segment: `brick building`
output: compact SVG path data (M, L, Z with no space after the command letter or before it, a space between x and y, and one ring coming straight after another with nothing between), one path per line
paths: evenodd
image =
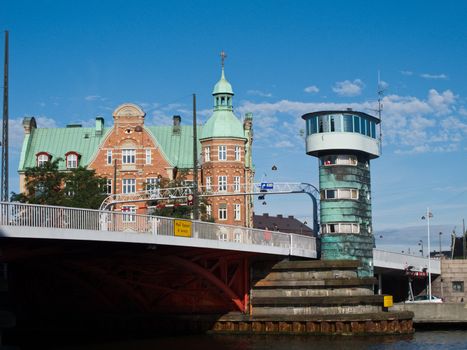
M24 173L27 168L60 158L59 169L63 171L81 166L95 170L96 174L107 179L106 193L110 194L119 193L133 193L158 186L162 178L173 179L177 173L183 171L187 173L187 181L193 180L193 125L182 125L180 116L174 116L172 125L168 126L154 125L145 125L145 113L138 105L126 103L117 107L113 113L113 125L109 127L104 126L104 118L97 116L94 128L84 127L80 125L68 125L64 128L38 128L34 118L24 118L23 125L25 134L18 171L20 178L20 192L24 191ZM233 90L226 78L222 67L221 78L213 88L214 108L212 116L202 125L197 125L198 148L201 160L198 173L199 185L217 192L241 192L242 185L253 183L254 171L252 165L252 115L247 113L241 122L233 112ZM249 195L207 197L207 213L215 222L235 225L252 226L253 203ZM124 205L126 211L144 213L144 209L134 204Z

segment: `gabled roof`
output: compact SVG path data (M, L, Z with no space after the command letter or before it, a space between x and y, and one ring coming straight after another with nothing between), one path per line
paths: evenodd
M69 127L67 128L41 128L33 129L29 135L27 134L23 142L23 147L18 171L25 171L27 167L32 167L36 166L36 154L42 152L46 152L52 156L52 160L63 158L59 165L59 170L66 170L65 158L65 154L70 151L77 152L80 156L80 165L87 167L112 128L104 128L102 135L96 135L95 128ZM160 146L161 151L168 161L171 166L181 168L191 168L193 165L193 130L191 125L179 126L179 132L173 133L173 126L149 126L145 128L154 139L156 144ZM202 126L198 126L198 136L202 131ZM198 140L198 150L201 151L201 145Z
M102 134L96 136L95 128L72 127L70 128L39 128L31 130L31 134L26 136L23 142L23 147L18 171L25 171L27 168L36 166L36 154L40 152L46 152L52 156L52 160L63 158L59 165L59 170L66 170L65 158L65 154L70 151L77 152L80 156L80 165L88 165L93 156L111 128L105 128Z

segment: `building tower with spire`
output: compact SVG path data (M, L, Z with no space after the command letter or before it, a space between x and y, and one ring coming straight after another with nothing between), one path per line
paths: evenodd
M220 192L244 192L244 188L253 182L254 171L252 165L252 143L253 139L252 126L252 114L246 114L243 123L233 114L233 99L234 93L231 85L226 79L224 69L224 62L226 55L222 52L221 78L215 85L212 93L214 101L213 115L203 124L200 140L202 151L202 172L201 183L207 190L211 188ZM208 209L215 222L236 225L252 226L253 204L251 196L241 195L237 196L210 197Z
M319 158L320 213L321 251L322 260L361 260L361 265L359 272L360 277L373 276L373 256L374 238L372 232L370 167L370 160L379 157L380 153L379 142L376 127L380 120L368 114L350 110L343 111L320 111L306 114L302 116L306 123L306 154Z

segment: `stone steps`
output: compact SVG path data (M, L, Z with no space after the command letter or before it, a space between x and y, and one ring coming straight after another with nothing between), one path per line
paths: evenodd
M380 312L384 303L384 295L374 295L373 286L376 282L376 278L370 277L363 278L357 276L357 270L361 264L357 260L321 261L305 260L303 261L283 261L275 264L267 275L263 275L254 285L251 292L251 314L256 316L279 315L304 315L359 314Z
M346 288L324 289L308 289L302 288L300 289L256 289L252 290L251 297L253 299L267 297L277 298L284 297L318 297L341 296L368 295L373 295L373 292L367 288Z

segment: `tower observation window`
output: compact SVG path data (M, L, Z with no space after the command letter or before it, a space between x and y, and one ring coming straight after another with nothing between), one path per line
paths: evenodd
M360 133L364 135L366 134L366 123L365 119L361 118L360 119Z
M326 224L322 224L321 227L321 233L325 234L332 233L346 233L350 234L355 233L360 233L360 227L358 223L330 223Z
M357 116L353 116L354 127L354 131L355 133L359 133L360 131L360 118Z
M376 123L372 121L370 125L371 125L371 136L372 138L376 138Z
M329 115L323 115L311 117L306 120L306 131L307 135L318 133L337 132L359 133L372 138L376 138L376 123L374 120L365 118L366 117L350 114L333 114Z
M337 189L329 189L321 190L320 192L320 196L321 200L326 200L326 199L330 200L337 199L350 199L357 200L359 197L358 191L357 189L347 188L341 188Z
M352 115L344 115L343 118L343 131L346 132L353 132L353 120Z
M340 165L349 165L356 166L358 162L357 157L353 155L332 155L328 156L324 156L320 158L321 160L321 164L325 166Z

